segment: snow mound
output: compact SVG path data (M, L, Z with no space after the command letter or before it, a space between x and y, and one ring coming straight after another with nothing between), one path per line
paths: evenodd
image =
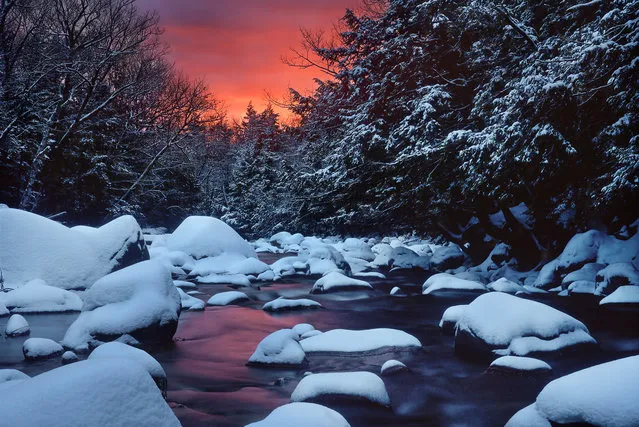
M311 293L321 293L340 290L353 289L372 289L372 287L369 283L362 280L355 279L348 277L341 273L334 271L322 277L316 281L311 290Z
M6 208L0 210L0 227L3 243L0 247L4 278L7 283L18 286L35 279L42 279L53 286L65 289L81 289L90 287L97 279L115 270L148 258L148 252L139 226L132 216L121 217L97 229L86 227L71 229L57 222L35 214L16 209Z
M204 310L205 306L205 302L186 293L180 288L176 288L180 296L181 302L181 308L184 309L194 311L200 310Z
M182 280L173 280L173 284L177 287L181 288L182 289L194 289L198 286L197 285L191 282Z
M384 384L380 377L372 373L363 371L361 372L342 372L311 374L303 378L296 387L291 396L291 401L296 402L307 401L324 397L345 396L368 400L369 401L386 407L390 407L390 400Z
M294 331L290 329L282 329L270 334L261 341L254 352L250 357L248 363L251 364L280 366L281 365L301 365L305 359L305 352L298 341L300 336Z
M15 313L42 313L51 312L80 311L82 308L82 301L78 295L70 291L47 285L42 279L35 279L22 286L17 288L12 291L4 293L0 293L0 302Z
M639 271L633 264L628 262L629 263L613 263L599 271L596 276L596 281L597 285L595 293L598 295L606 295L611 293L620 286L635 285L639 286Z
M368 244L363 241L359 239L353 238L347 238L344 242L342 246L342 252L350 257L362 259L367 261L371 261L375 259L375 255L372 251Z
M53 340L45 338L28 338L23 344L22 348L25 359L32 360L56 356L62 354L64 350L62 346Z
M428 270L430 267L430 258L426 256L420 256L415 252L408 248L403 246L392 248L392 249L388 257L388 264L390 267L403 269L418 268L424 270ZM378 255L378 257L372 262L377 263L382 260L378 258L382 255Z
M276 299L265 304L262 308L263 310L272 312L288 310L293 310L309 308L320 308L323 306L321 304L315 301L308 299L289 299L282 297Z
M548 371L552 370L551 366L542 360L528 357L512 356L503 356L493 361L490 365L491 368L503 368L518 371Z
M19 381L26 380L30 378L27 374L15 369L0 369L0 384L11 381Z
M62 354L61 361L62 359L62 364L64 365L72 363L79 361L77 354L72 351L67 351Z
M210 298L207 302L208 305L219 306L223 306L231 304L243 300L249 300L249 298L244 292L236 291L228 291L226 292L222 292L212 296Z
M205 276L197 278L197 282L201 284L223 284L240 286L249 287L251 283L249 278L247 276L239 274L232 275L228 274L210 274Z
M438 273L428 278L424 283L422 287L422 293L425 295L440 291L481 291L485 293L486 289L483 284L477 282L456 277L447 273Z
M562 288L568 288L571 283L578 281L584 281L595 282L596 280L597 273L605 267L605 265L596 263L587 263L583 267L568 274L562 279Z
M84 302L83 311L75 322L68 329L62 342L67 347L74 349L87 349L96 336L108 336L115 337L128 333L141 341L170 341L175 332L181 307L180 296L177 289L173 284L169 271L159 262L152 260L142 262L110 274L97 281L83 296Z
M27 321L24 317L19 314L13 314L9 319L5 331L6 335L12 337L23 335L30 333L30 329L29 325Z
M359 330L334 329L309 338L303 339L300 343L304 351L309 352L363 352L376 350L387 347L410 348L421 348L421 344L419 340L413 336L403 331L394 329L382 328L375 329Z
M391 359L392 360L387 360L382 366L380 372L381 375L387 375L395 373L404 370L408 369L407 368L405 364L399 361Z
M520 292L527 293L526 289L522 286L504 277L503 277L487 285L487 288L493 291L508 293L513 294Z
M165 401L150 377L140 366L121 360L92 360L69 364L15 384L0 400L0 413L2 413L2 423L7 426L44 425L51 427L101 425L151 425L160 427L180 426L179 422Z
M512 427L535 425L566 424L577 424L616 427L639 425L639 406L636 401L636 397L639 393L639 356L631 356L587 368L559 378L547 384L537 397L535 404L523 409L510 419L507 426ZM534 420L538 424L533 424L528 420ZM545 424L539 420L547 420Z
M455 340L455 352L460 355L479 357L492 354L525 356L529 353L555 351L578 345L589 345L596 344L585 325L567 314L541 303L520 298L500 292L494 292L479 296L466 307L457 325Z
M464 312L464 311L468 305L458 305L449 307L445 310L439 323L439 326L445 334L454 335L457 324Z
M350 425L342 415L331 409L317 404L304 402L294 402L277 408L270 413L265 419L248 425L245 427L350 427Z
M217 218L204 216L191 216L186 218L166 240L166 245L170 250L181 251L197 259L205 257L214 257L226 252L240 254L247 258L257 258L256 253L252 246L227 224Z
M594 282L582 280L578 280L571 283L567 288L568 294L595 294L596 287L596 283Z
M600 305L619 304L639 304L639 286L634 286L630 285L628 286L621 286L612 293L606 297L602 299L599 303Z
M440 271L458 268L465 262L465 255L459 246L453 243L452 242L435 250L431 259L431 263L432 267Z

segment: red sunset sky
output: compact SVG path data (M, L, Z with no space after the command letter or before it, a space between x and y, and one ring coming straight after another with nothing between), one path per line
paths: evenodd
M172 56L178 68L184 70L191 78L203 78L217 98L224 100L231 118L241 118L250 100L259 110L265 106L265 90L278 98L286 93L289 86L301 91L310 91L313 87L312 78L320 74L315 70L302 70L289 67L281 62L281 56L290 54L289 48L299 46L300 40L300 28L319 29L331 29L333 24L342 16L347 7L354 8L359 4L359 0L139 0L138 4L141 9L155 10L159 13L161 26L165 29L164 40L170 44Z

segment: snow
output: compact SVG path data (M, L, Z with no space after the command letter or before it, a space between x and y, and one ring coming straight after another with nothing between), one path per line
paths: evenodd
M204 216L191 216L186 218L166 240L166 245L168 249L184 252L197 259L205 257L214 257L224 253L233 253L242 255L247 258L257 258L256 253L252 246L227 224L217 218Z
M558 263L558 259L549 262L542 267L534 283L534 288L541 288L545 290L556 286L558 281L559 277L557 270Z
M417 253L406 247L400 246L392 249L388 257L389 258L388 265L395 268L404 268L408 269L416 267L424 270L428 270L430 266L430 258L425 256L419 256ZM380 261L376 258L373 263Z
M457 305L449 307L445 310L439 323L439 328L445 328L446 324L450 324L454 327L463 315L464 311L468 305Z
M532 371L541 370L548 371L552 369L550 365L543 361L535 358L515 356L503 356L493 361L490 365L490 367L498 367L521 371Z
M596 289L596 283L594 282L582 280L578 280L571 283L567 288L568 294L594 294Z
M196 284L193 283L188 281L178 280L173 280L174 287L175 286L184 289L194 289L197 287Z
M532 410L528 407L516 414L507 424L512 427L532 425L524 422L527 418L536 419L542 418L557 424L571 424L598 425L610 427L630 426L639 424L639 406L636 401L636 397L639 393L639 356L631 356L587 368L559 378L547 384L537 397L533 409L538 413L538 418L531 414ZM529 414L527 417L520 414L524 410Z
M263 420L248 425L245 427L350 427L350 425L342 415L331 409L317 404L304 402L294 402L279 407L274 410Z
M441 270L453 269L462 265L465 259L465 256L460 247L452 242L447 245L441 247L434 251L431 261L431 265L435 268Z
M197 278L197 282L201 284L225 284L232 285L249 287L251 283L249 277L241 274L230 275L226 274L211 274L206 276L200 277Z
M7 336L16 336L25 335L30 332L30 328L28 323L26 319L22 315L18 314L13 314L9 319L6 327L5 332Z
M207 302L208 305L219 306L223 306L231 304L241 300L249 300L249 298L244 292L236 291L229 291L225 292L222 292L212 296L210 298Z
M176 288L180 296L181 302L181 308L184 309L194 311L200 310L204 310L205 306L205 302L186 293L180 288Z
M258 275L270 270L270 267L265 263L255 258L248 258L230 266L227 271L228 274Z
M327 396L348 396L365 399L372 402L386 407L390 407L390 400L384 384L380 377L370 372L361 371L363 372L337 372L313 374L303 377L291 395L291 401L296 402L305 401Z
M152 260L139 263L107 275L98 281L83 294L84 304L83 311L78 318L68 329L62 342L67 347L74 349L86 348L96 334L107 335L116 335L129 334L143 328L154 326L171 329L177 322L181 307L181 300L178 290L173 284L169 271L159 262Z
M7 307L6 307L2 301L0 301L0 317L5 316L9 314L10 314L10 312Z
M140 366L121 359L82 361L57 368L13 385L0 401L0 413L2 413L2 423L9 426L44 425L51 427L98 425L151 425L161 427L180 426L179 422L149 375Z
M309 308L320 308L323 306L321 304L315 301L308 299L289 299L282 297L276 299L265 304L262 309L266 311L277 311L298 309Z
M533 404L526 407L519 411L506 423L505 427L552 427L551 423L546 419L539 414L536 404Z
M14 313L38 313L51 312L80 311L82 308L82 301L79 296L72 292L48 285L42 279L35 279L9 292L4 293L0 293L0 302L7 307Z
M494 292L479 296L470 304L465 309L462 316L457 324L455 346L464 345L460 340L460 332L466 339L479 340L494 349L494 354L505 355L512 354L522 356L534 351L553 351L565 347L583 343L594 344L595 340L590 336L585 325L567 314L541 303L520 298L500 292Z
M344 254L354 258L362 259L367 261L371 261L375 259L375 255L372 251L368 244L363 241L359 239L353 238L347 238L344 242L342 248Z
M518 292L527 292L525 288L519 284L505 278L501 278L487 285L487 288L494 291L514 294Z
M371 351L386 347L421 348L421 344L419 340L413 336L403 331L394 329L382 328L377 329L357 330L336 329L325 332L319 335L304 339L300 343L305 352L360 352Z
M390 294L391 296L400 295L402 292L401 288L397 286L396 286L391 289Z
M72 351L67 351L63 353L61 358L62 362L63 365L76 362L79 361L77 354Z
M299 335L291 329L282 329L270 334L261 341L254 352L250 357L248 363L253 364L278 365L301 365L305 359L305 352L298 341Z
M639 286L639 270L631 263L625 262L611 264L598 272L596 278L597 286L595 294L604 295L614 291L618 286L635 285Z
M268 270L263 272L258 275L257 278L258 281L274 281L275 279L275 274L272 270Z
M562 287L568 287L572 283L578 281L584 281L595 282L597 273L605 267L605 265L596 263L588 263L581 268L570 273L565 276L562 281Z
M381 375L390 374L407 368L405 364L401 362L396 360L391 359L384 362L384 363L381 368L380 373Z
M310 332L315 331L315 327L310 324L306 323L302 323L296 325L291 328L298 336L300 338L304 335Z
M141 232L134 218L129 216L121 217L98 229L92 229L88 233L67 227L57 222L35 214L15 209L8 208L0 210L0 226L3 242L0 246L0 256L3 266L3 274L5 281L13 287L21 285L35 279L42 279L53 286L65 289L78 289L90 287L96 280L112 271L117 266L128 247L137 244L137 238L141 239ZM145 245L139 252L146 251Z
M368 289L372 289L372 287L368 282L348 277L338 272L331 272L316 281L310 293L320 293L338 290L358 288Z
M46 338L28 338L23 344L23 353L26 360L44 358L62 354L64 350L62 346L53 340Z
M299 246L302 241L303 241L304 237L303 235L299 233L294 234L284 231L275 234L269 239L269 243L283 249L284 252L288 252L291 251L290 246Z
M438 291L454 290L473 291L487 291L483 284L473 281L459 278L447 273L438 273L428 278L424 283L422 287L422 293L425 295Z
M154 378L166 378L166 374L160 363L149 354L142 350L120 342L110 342L101 345L94 349L88 357L89 360L104 359L111 359L116 358L130 360L138 364Z
M622 304L626 303L639 304L639 286L630 285L626 286L621 286L612 293L606 297L602 299L599 303L600 305L615 304Z
M0 369L0 384L10 381L19 381L26 380L30 378L27 374L15 369Z

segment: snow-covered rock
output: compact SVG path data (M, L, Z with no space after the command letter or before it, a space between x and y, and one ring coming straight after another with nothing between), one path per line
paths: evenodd
M176 288L180 296L181 302L181 308L185 310L189 310L193 311L204 310L205 308L205 302L186 293L180 288Z
M592 263L588 263L579 269L572 272L566 275L562 280L562 288L567 289L571 283L578 281L584 281L595 282L596 280L597 273L605 267L605 264Z
M298 335L298 339L301 339L304 335L309 333L310 332L315 331L315 329L313 325L306 323L302 323L294 326L290 329Z
M258 345L256 349L247 362L253 365L267 365L275 366L288 365L299 366L305 361L305 352L298 341L300 336L294 331L290 329L281 329L266 336Z
M578 346L595 345L596 341L591 337L585 325L567 314L539 302L524 299L500 292L493 292L479 296L463 310L462 316L457 324L455 340L455 351L458 355L483 358L495 355L511 355L524 356L531 353L559 351L563 349Z
M639 393L639 356L632 356L587 368L559 378L547 384L537 397L535 403L521 410L510 419L506 425L508 427L548 426L552 423L560 425L566 424L620 427L639 425L639 408L636 398Z
M355 258L364 259L362 260L371 261L375 260L375 255L372 251L368 244L363 241L359 239L353 238L347 238L342 245L342 249L345 255Z
M513 294L520 292L527 293L526 289L521 285L505 278L501 278L487 285L487 288L493 291L508 293Z
M350 427L350 425L342 415L335 411L324 406L312 403L302 402L295 402L281 406L275 409L263 420L248 425L245 427Z
M68 329L62 342L67 347L74 349L88 349L90 343L97 337L116 337L127 333L142 341L170 341L177 327L178 316L181 310L181 300L178 290L173 284L169 271L159 262L152 260L142 262L110 274L97 281L83 296L84 302L83 311L75 322Z
M72 351L67 351L62 354L61 361L63 365L69 364L72 363L79 361L79 356L78 358L77 354Z
M316 281L312 288L311 293L321 293L340 290L351 289L372 289L372 286L368 282L348 277L341 273L333 271L327 274Z
M595 294L596 288L596 283L594 282L582 280L578 280L573 282L568 286L566 290L568 294Z
M624 263L613 263L599 271L596 276L596 283L597 285L595 293L599 295L607 295L612 293L616 289L621 286L634 285L639 286L639 270L631 263L628 262Z
M392 296L400 296L405 295L400 287L396 286L392 288L389 294Z
M215 295L211 296L207 302L208 305L217 306L223 306L235 303L240 301L249 300L249 298L244 292L236 291L225 291L227 292L222 292Z
M300 243L304 240L304 236L299 233L292 234L288 232L284 231L283 232L279 232L271 236L268 243L280 248L285 252L290 252L295 250L299 248Z
M441 247L434 251L431 261L431 266L440 271L457 268L463 264L465 260L465 255L459 246L453 243L449 243L448 245Z
M125 359L140 365L145 370L146 370L156 383L162 392L165 393L167 386L167 377L164 370L158 361L145 351L120 342L110 342L101 345L92 351L88 358L89 360L104 359Z
M22 348L25 359L30 360L53 357L62 354L64 350L60 344L48 338L28 338L23 344Z
M428 270L430 267L430 258L425 256L419 256L417 253L406 247L401 246L393 248L388 258L389 258L388 265L394 268L406 269L415 268L419 268L423 270ZM375 263L378 260L374 260Z
M315 244L310 247L308 255L307 262L310 274L315 275L325 275L331 272L337 272L350 274L351 270L350 266L341 253L331 245L325 244Z
M333 398L337 397L347 397L366 400L381 405L385 407L389 407L391 403L383 381L376 375L370 372L361 371L363 372L338 372L311 374L303 378L292 393L291 398L292 402L298 402L329 397Z
M186 218L166 240L166 244L167 248L177 251L181 251L197 259L205 257L214 257L226 253L233 253L242 255L247 258L257 258L256 253L252 246L227 224L217 218L204 216L191 216Z
M486 290L485 286L478 282L459 278L453 275L446 273L438 273L428 278L422 286L422 293L425 295L440 291L474 291L485 292Z
M265 263L255 258L247 258L243 260L230 265L227 271L228 274L256 275L257 276L265 272L270 271L270 267Z
M65 289L81 289L90 287L97 279L113 271L149 258L148 251L139 226L132 216L121 217L97 229L86 227L71 229L57 222L35 214L15 209L0 209L0 230L2 230L2 243L0 253L5 281L13 287L21 285L35 279L42 279L52 286Z
M289 299L282 297L276 299L265 304L262 308L263 310L272 312L290 310L296 310L312 308L320 308L323 306L321 304L313 300L307 299Z
M0 402L1 423L8 426L24 426L28 425L57 427L99 425L150 425L160 427L180 426L179 422L146 371L140 366L121 359L83 361L60 367L15 384L4 394Z
M389 375L401 371L408 369L405 364L397 360L390 359L386 361L382 366L380 372L381 375Z
M11 337L29 334L30 332L30 328L28 323L26 319L22 315L18 314L13 314L9 319L5 331L6 335Z
M377 329L357 330L335 329L323 333L309 338L303 339L300 343L305 352L361 352L372 351L387 347L396 348L421 348L421 344L419 340L413 336L403 331L394 329L382 328Z
M0 384L11 381L21 381L26 380L30 378L27 374L15 369L0 369Z
M0 302L15 313L42 313L51 312L80 311L82 308L82 301L78 295L70 291L47 285L42 279L35 279L9 292L4 293L0 293Z
M627 304L639 304L639 286L629 285L627 286L621 286L609 295L601 300L598 304L602 305Z
M555 287L559 284L560 279L560 275L557 268L558 266L558 259L549 262L542 267L534 283L534 288L540 288L546 290Z
M230 274L218 274L215 273L197 278L197 282L201 284L223 284L240 286L249 287L251 284L250 279L247 275L237 274L232 275Z
M448 335L454 335L456 326L458 322L462 316L465 309L468 305L457 305L449 307L445 310L439 323L439 326L442 330L442 332Z
M268 270L263 272L258 275L257 278L258 281L265 281L269 282L275 280L275 273L270 269Z
M529 372L536 371L548 371L552 370L551 366L542 360L528 357L512 356L504 356L495 360L490 364L490 368L502 370L517 371L525 371Z
M173 284L177 287L178 287L184 290L185 289L194 289L198 286L196 284L188 281L180 280L173 280Z

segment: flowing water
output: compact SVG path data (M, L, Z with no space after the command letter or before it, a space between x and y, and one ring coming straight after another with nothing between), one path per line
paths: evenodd
M279 296L307 297L314 281L306 278L285 280L257 289L242 289L253 299L238 306L208 307L202 312L183 312L172 345L162 347L144 347L163 365L168 377L168 401L184 426L240 426L264 418L272 409L289 402L292 391L306 372L320 372L366 370L379 374L380 367L387 359L397 359L405 363L411 370L383 377L392 403L392 409L384 409L364 402L341 399L319 401L343 414L352 426L493 426L502 425L518 410L531 403L546 383L554 378L597 363L639 353L639 314L637 310L613 311L600 308L595 298L546 296L534 298L573 315L587 325L602 347L600 353L572 354L543 358L553 366L552 374L511 374L486 372L487 365L459 359L453 352L453 338L442 334L437 325L444 310L451 305L470 303L478 294L453 293L437 296L421 296L420 292L424 277L413 273L372 280L374 291L351 291L309 296L322 304L324 309L295 311L284 314L270 314L260 310L263 304ZM360 354L307 354L308 364L299 369L247 367L246 362L261 339L278 329L290 327L299 323L308 323L323 331L336 328L361 329L384 327L401 329L417 337L424 344L421 350L382 351ZM0 338L0 368L17 368L33 376L60 365L59 358L33 362L23 362L21 350L23 338ZM31 326L31 336L60 340L78 313L25 315ZM206 300L212 295L230 289L222 285L200 285L196 296ZM407 291L409 297L390 297L388 292L397 284ZM4 329L8 317L0 318L0 330Z

